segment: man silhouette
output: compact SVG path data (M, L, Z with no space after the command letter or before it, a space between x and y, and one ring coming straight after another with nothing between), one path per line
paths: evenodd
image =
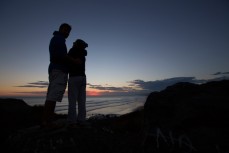
M55 127L56 125L52 122L56 104L57 101L61 103L67 85L68 77L68 63L77 63L77 61L67 55L67 48L65 42L69 35L71 30L71 26L66 23L60 24L59 31L54 31L52 39L50 41L49 48L50 58L50 62L48 70L49 76L49 84L47 92L46 99L44 107L43 118L41 125L41 127Z

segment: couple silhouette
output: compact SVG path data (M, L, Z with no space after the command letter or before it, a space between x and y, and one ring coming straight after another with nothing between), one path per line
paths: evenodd
M44 106L43 118L41 125L42 128L57 128L60 126L54 122L54 116L55 112L56 102L62 102L63 97L68 83L68 114L67 119L68 123L68 127L74 127L87 125L86 118L86 80L85 67L87 52L86 48L89 47L87 43L81 39L77 39L73 44L72 48L68 52L67 47L65 42L69 35L71 31L71 27L68 23L64 23L60 25L60 26L58 31L54 31L53 36L50 41L49 48L50 59L50 63L48 68L49 80L49 84L47 92L46 99ZM76 102L78 102L78 112L76 109Z

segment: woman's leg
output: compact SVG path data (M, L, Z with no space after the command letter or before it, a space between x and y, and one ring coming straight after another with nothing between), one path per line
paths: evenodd
M80 77L81 83L79 84L81 84L79 88L78 104L78 116L77 120L80 122L84 122L86 119L86 77L82 77L84 76Z
M69 77L68 86L68 104L69 102L68 111L68 121L71 125L71 123L76 123L77 121L77 117L76 102L78 95L77 81L75 80L77 80L76 77Z

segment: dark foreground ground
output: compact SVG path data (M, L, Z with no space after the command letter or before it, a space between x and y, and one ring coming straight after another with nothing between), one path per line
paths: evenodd
M121 117L117 117L113 115L97 115L90 118L87 120L92 124L88 127L79 127L70 129L66 126L56 129L41 129L39 125L41 121L43 106L28 106L23 100L13 99L0 99L0 104L1 132L0 130L1 138L1 149L6 151L4 152L25 153L61 153L63 152L68 153L75 152L73 153L94 152L94 153L101 152L99 153L132 152L138 145L140 140L139 135L142 130L143 118L143 110L138 110L133 113L124 115ZM66 123L66 115L55 115L56 123L62 125Z
M31 107L21 100L13 99L0 99L1 139L1 150L5 150L9 153L13 152L18 153L59 153L114 153L193 153L229 153L229 80L213 82L201 85L197 85L188 83L179 83L169 87L160 92L154 92L149 95L145 104L144 108L135 111L135 112L120 116L119 117L98 115L88 119L92 126L89 127L70 129L65 126L58 129L40 129L38 125L40 124L43 108L40 106ZM56 122L60 124L65 123L66 115L56 115Z

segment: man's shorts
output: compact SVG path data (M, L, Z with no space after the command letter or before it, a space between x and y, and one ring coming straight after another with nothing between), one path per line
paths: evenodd
M63 94L64 95L67 84L68 78L68 74L63 72L64 71L58 70L52 70L49 74L49 84L47 94L46 100L52 101L56 101L61 102L63 98Z

